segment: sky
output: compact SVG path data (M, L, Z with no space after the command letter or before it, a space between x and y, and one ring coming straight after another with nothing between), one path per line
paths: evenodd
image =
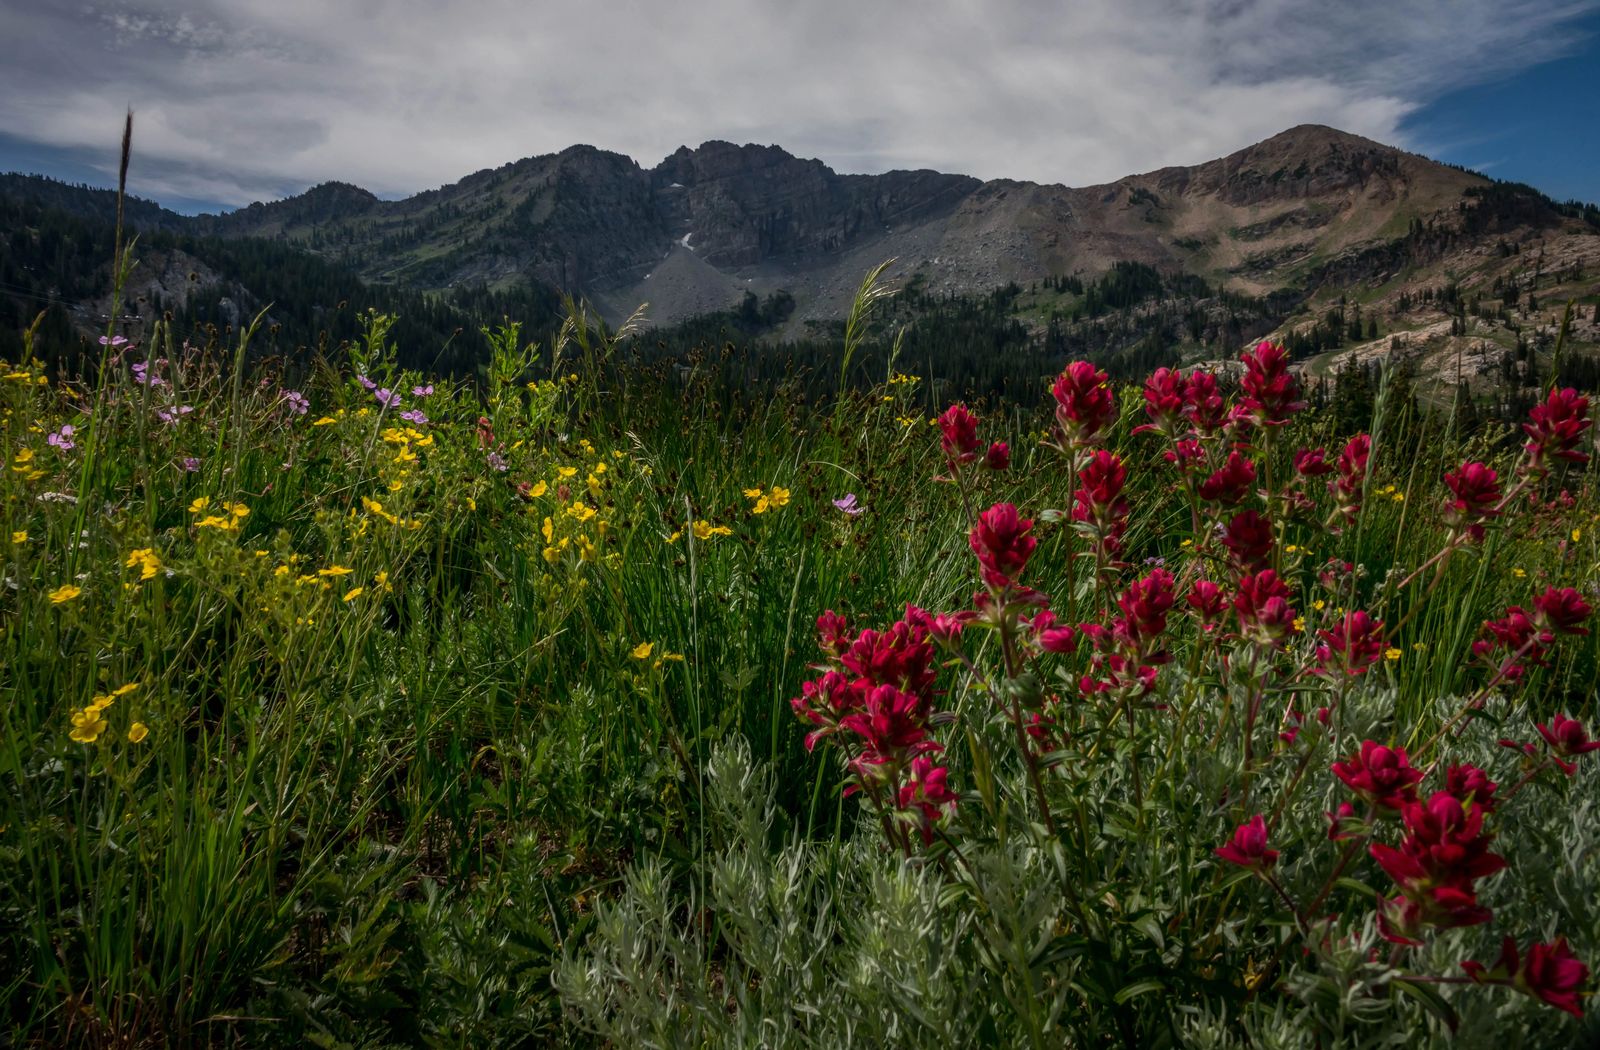
M471 172L582 143L619 151L650 167L679 146L715 139L775 144L848 173L920 168L1081 186L1224 155L1299 123L1320 123L1537 187L1558 198L1600 198L1600 0L821 0L572 0L560 5L538 0L0 0L0 168L114 186L123 112L135 111L130 191L189 213L279 198L335 178L392 198L450 183Z

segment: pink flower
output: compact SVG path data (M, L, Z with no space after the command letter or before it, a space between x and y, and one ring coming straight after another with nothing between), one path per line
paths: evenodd
M1508 985L1560 1010L1582 1018L1581 993L1590 973L1588 967L1573 955L1564 936L1551 943L1536 942L1530 945L1525 959L1520 957L1515 941L1510 936L1503 939L1500 955L1491 969L1471 959L1462 963L1462 968L1478 983Z
M1364 828L1364 824L1358 816L1353 805L1348 802L1340 802L1335 811L1323 813L1329 824L1327 836L1330 841L1343 841L1353 838Z
M1197 369L1191 373L1185 391L1185 404L1184 413L1196 430L1202 434L1210 434L1220 429L1228 421L1223 399L1219 393L1215 376Z
M1576 763L1563 761L1563 758L1575 758L1580 755L1600 749L1600 740L1591 740L1586 726L1581 722L1558 713L1546 724L1536 724L1536 728L1550 748L1552 760L1570 776L1575 773Z
M835 657L843 655L850 648L851 640L849 634L848 622L845 616L830 609L818 616L816 622L819 645L823 652Z
M995 472L1007 470L1010 465L1010 450L1008 444L1002 441L995 441L990 444L985 456L985 466Z
M1074 447L1083 447L1094 443L1100 432L1117 418L1116 400L1107 375L1086 361L1077 361L1068 365L1053 384L1052 393L1056 401L1055 419L1068 443Z
M1233 603L1243 634L1261 645L1279 646L1293 634L1297 612L1288 602L1289 590L1275 571L1267 569L1243 577L1239 580Z
M1274 427L1284 425L1297 412L1305 407L1305 403L1298 400L1298 383L1288 369L1288 357L1283 345L1262 341L1253 350L1245 352L1240 359L1245 365L1245 374L1241 383L1244 394L1239 406L1247 418L1257 426Z
M1545 402L1534 406L1523 428L1530 440L1525 444L1529 472L1542 474L1547 468L1546 459L1553 458L1581 465L1588 462L1589 455L1576 450L1582 435L1591 425L1588 415L1588 399L1571 387L1551 390Z
M1410 766L1404 749L1387 747L1366 739L1362 744L1359 754L1332 764L1331 770L1347 787L1363 799L1385 811L1396 812L1416 800L1416 786L1423 778L1423 772Z
M1238 826L1229 844L1214 849L1214 853L1220 858L1230 863L1253 870L1262 870L1273 865L1280 853L1267 847L1268 833L1263 816L1257 814L1246 823Z
M976 459L979 442L976 435L977 417L970 412L964 404L957 404L949 407L938 419L938 425L941 432L941 447L947 459L954 463L968 463Z
M848 492L843 497L831 501L836 508L847 515L855 516L865 512L866 508L858 504L856 495L852 492Z

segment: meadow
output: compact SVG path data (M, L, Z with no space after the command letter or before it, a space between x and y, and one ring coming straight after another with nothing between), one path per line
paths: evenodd
M12 1046L1189 1046L1570 1045L1600 1036L1579 1014L1600 931L1594 685L1600 648L1586 626L1600 576L1600 518L1586 401L1554 390L1533 421L1458 434L1451 418L1382 395L1365 440L1296 405L1297 383L1269 348L1212 384L1197 371L1119 388L1082 363L1038 380L1035 403L950 406L931 377L855 357L860 330L848 331L837 398L810 402L788 386L745 391L714 353L673 368L632 361L627 337L576 307L554 341L532 346L513 324L488 333L493 356L471 380L399 370L385 315L338 359L288 363L251 356L248 329L226 350L192 348L160 323L137 343L108 334L81 372L53 375L27 358L0 367L5 456L0 482L0 978Z

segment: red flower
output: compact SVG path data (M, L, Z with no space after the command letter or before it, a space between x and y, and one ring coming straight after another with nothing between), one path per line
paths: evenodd
M1221 543L1230 553L1238 566L1246 570L1254 570L1264 565L1268 559L1273 545L1273 530L1269 520L1255 510L1245 510L1234 515L1225 529Z
M1009 503L999 503L983 512L969 534L969 545L980 561L985 581L990 587L1003 588L1022 572L1037 545L1037 540L1030 535L1034 522L1020 517L1016 507Z
M1507 936L1503 941L1500 954L1491 970L1472 960L1462 962L1462 968L1478 983L1507 984L1547 1004L1581 1018L1581 991L1589 976L1589 968L1573 955L1564 936L1551 943L1536 942L1530 945L1525 959L1520 958L1515 941Z
M1333 629L1317 632L1325 643L1317 648L1318 673L1333 677L1339 671L1351 677L1363 674L1381 658L1386 647L1383 637L1383 624L1360 610L1345 614Z
M1057 404L1055 416L1068 443L1077 448L1093 444L1099 433L1118 416L1116 402L1107 375L1086 361L1077 361L1070 364L1055 381L1052 392Z
M1264 341L1240 357L1245 366L1245 374L1242 380L1244 396L1238 406L1256 426L1273 427L1283 425L1297 412L1305 407L1305 403L1298 400L1298 383L1288 369L1288 356L1283 346Z
M1143 393L1146 414L1152 422L1134 429L1135 434L1157 429L1171 436L1176 434L1178 421L1183 417L1186 400L1186 382L1182 372L1178 370L1160 367L1147 379Z
M1460 801L1446 792L1437 792L1425 803L1407 803L1403 816L1408 833L1398 849L1383 843L1371 843L1368 851L1399 888L1407 904L1388 901L1379 913L1386 938L1411 944L1423 924L1447 928L1474 925L1490 920L1493 913L1477 904L1473 882L1503 869L1507 862L1488 848L1492 837L1482 833L1483 811L1480 806L1463 807Z
M1340 802L1335 811L1323 813L1330 826L1327 834L1329 841L1343 841L1353 838L1366 827L1357 815L1354 806L1348 802Z
M839 719L862 706L863 693L855 688L846 676L836 671L829 671L820 679L803 683L801 695L790 700L791 706L797 716L819 728L805 736L804 746L808 752L813 750L818 742L838 731Z
M496 443L495 435L491 421L487 417L479 416L476 427L476 437L480 447L485 449L493 447Z
M897 801L900 809L914 814L916 826L925 846L933 840L932 826L935 822L948 816L955 808L957 797L947 786L948 768L934 765L932 760L923 755L912 759L910 779L900 787Z
M956 404L949 407L937 420L941 433L941 448L948 460L954 463L970 463L976 458L979 442L976 433L978 419L962 404Z
M1359 754L1332 764L1331 770L1345 785L1363 799L1389 812L1398 811L1416 800L1416 786L1423 778L1423 772L1410 766L1404 749L1387 747L1366 739L1362 744Z
M1160 634L1166 627L1166 615L1175 601L1173 575L1164 568L1156 568L1146 576L1133 582L1116 602L1124 615L1118 620L1117 627L1120 633L1142 651L1145 644Z
M1549 588L1541 595L1534 598L1534 621L1540 626L1559 633L1585 635L1590 632L1580 624L1592 613L1592 608L1573 587L1560 588Z
M1228 608L1228 600L1220 585L1208 580L1198 580L1192 586L1186 599L1187 603L1199 618L1204 629L1210 631Z
M1263 816L1257 814L1246 823L1238 826L1229 844L1213 849L1216 855L1227 862L1254 870L1262 870L1273 865L1280 852L1267 848L1268 834Z
M1328 483L1329 491L1335 496L1336 514L1348 521L1353 520L1361 507L1362 496L1368 474L1371 448L1371 437L1364 433L1351 438L1340 455L1337 465L1338 477Z
M923 752L941 750L941 745L927 738L925 705L920 697L888 685L874 686L867 694L864 707L839 719L839 727L859 735L864 743L863 755L856 766L856 772L865 774L869 768L899 758L909 757Z
M1446 503L1442 517L1444 522L1453 529L1464 529L1474 541L1482 541L1484 532L1482 523L1499 515L1498 505L1502 496L1497 472L1480 462L1468 462L1455 472L1446 473L1443 479L1455 498Z
M1294 468L1301 477L1309 477L1325 475L1334 471L1334 466L1326 462L1324 449L1320 447L1312 450L1300 449L1294 454Z
M1575 758L1579 755L1600 749L1600 740L1591 740L1586 726L1581 722L1558 713L1546 724L1536 724L1536 728L1550 748L1552 760L1570 776L1575 772L1576 764L1562 760L1564 758Z
M1198 492L1200 498L1229 505L1235 505L1245 498L1256 478L1256 469L1253 463L1235 450L1230 452L1225 464L1199 485Z
M1528 471L1542 474L1547 469L1546 458L1554 458L1577 464L1588 463L1588 454L1575 450L1581 438L1592 422L1588 419L1588 399L1571 387L1551 390L1545 402L1535 406L1529 413L1529 422L1522 426L1529 439L1525 446L1528 456Z
M1471 803L1480 806L1486 814L1493 813L1496 805L1494 795L1498 785L1490 779L1486 772L1473 765L1464 763L1450 766L1447 773L1445 790L1465 806Z
M820 648L826 653L836 657L843 654L850 646L849 628L846 617L831 610L827 610L817 618L816 623Z
M1215 375L1197 369L1190 375L1185 391L1185 404L1184 413L1196 430L1203 434L1210 434L1221 428L1228 421L1224 401L1218 390Z
M1035 636L1037 642L1044 651L1060 654L1069 654L1075 652L1077 645L1077 632L1072 626L1058 623L1054 614L1048 610L1040 610L1033 618L1029 625Z
M1288 602L1289 590L1275 571L1267 569L1240 579L1233 603L1243 634L1260 644L1276 646L1281 644L1294 632L1295 610Z
M1002 441L994 441L988 448L985 458L985 465L992 471L1003 471L1008 469L1010 465L1010 452L1008 444Z
M928 629L902 620L895 623L886 631L864 630L841 656L840 660L844 667L868 685L891 685L917 693L924 693L931 687L936 676L933 645L928 641Z
M1079 475L1081 486L1074 494L1075 502L1071 520L1080 524L1107 553L1114 554L1120 549L1120 538L1126 523L1128 504L1121 496L1126 477L1126 469L1120 458L1112 453L1101 448L1093 453Z

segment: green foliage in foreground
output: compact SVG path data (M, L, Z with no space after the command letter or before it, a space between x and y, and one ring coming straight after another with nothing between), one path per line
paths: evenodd
M468 388L397 370L386 319L373 316L352 360L327 364L307 387L304 415L274 380L179 352L157 333L149 349L113 350L83 384L51 386L25 361L0 369L6 456L0 492L0 992L16 1042L61 1045L496 1046L607 1038L619 1046L1006 1043L1044 1009L1085 1043L1124 1041L1130 1017L1171 1015L1170 1038L1199 1045L1292 1045L1303 1000L1274 987L1244 1020L1206 1001L1235 1002L1242 971L1196 970L1180 1010L1158 992L1161 927L1142 921L1137 900L1105 902L1152 941L1134 957L1062 954L1044 917L1059 904L1052 857L999 850L973 858L1011 933L954 906L932 871L888 855L839 790L840 771L806 754L787 700L810 674L813 617L827 606L888 623L908 600L933 609L962 606L974 587L962 502L940 473L937 437L905 376L824 409L779 395L749 406L706 376L612 368L611 340L577 320L542 358L504 330L480 386ZM1493 532L1480 557L1457 557L1383 669L1388 720L1427 727L1469 683L1461 655L1484 621L1539 587L1594 579L1597 500L1588 478L1571 477L1576 503L1535 528ZM1441 545L1435 480L1457 451L1424 445L1415 462L1386 461L1380 448L1373 500L1334 551L1375 573L1421 564ZM1593 769L1582 770L1568 797L1514 830L1552 858L1540 911L1510 917L1523 927L1556 917L1583 958L1600 950L1600 920L1573 887L1594 886ZM1186 510L1152 457L1132 451L1137 394L1129 390L1114 442L1131 451L1129 561L1170 551L1188 529ZM1151 849L1152 824L1127 840L1150 864L1146 879L1221 880L1209 851L1230 829L1172 783L1165 804L1187 853ZM1038 446L1043 415L991 413L1017 450L1011 474L983 482L1023 507L1067 507L1074 480ZM1524 691L1535 709L1592 718L1593 637L1566 643ZM1561 1018L1489 995L1463 1009L1467 1034ZM1395 1031L1442 1029L1411 1001L1331 1003L1312 990L1313 1007L1335 1018L1381 1008ZM1066 528L1042 530L1038 586L1070 591ZM1315 417L1296 424L1302 444L1332 438ZM849 491L867 511L852 518L831 503Z

